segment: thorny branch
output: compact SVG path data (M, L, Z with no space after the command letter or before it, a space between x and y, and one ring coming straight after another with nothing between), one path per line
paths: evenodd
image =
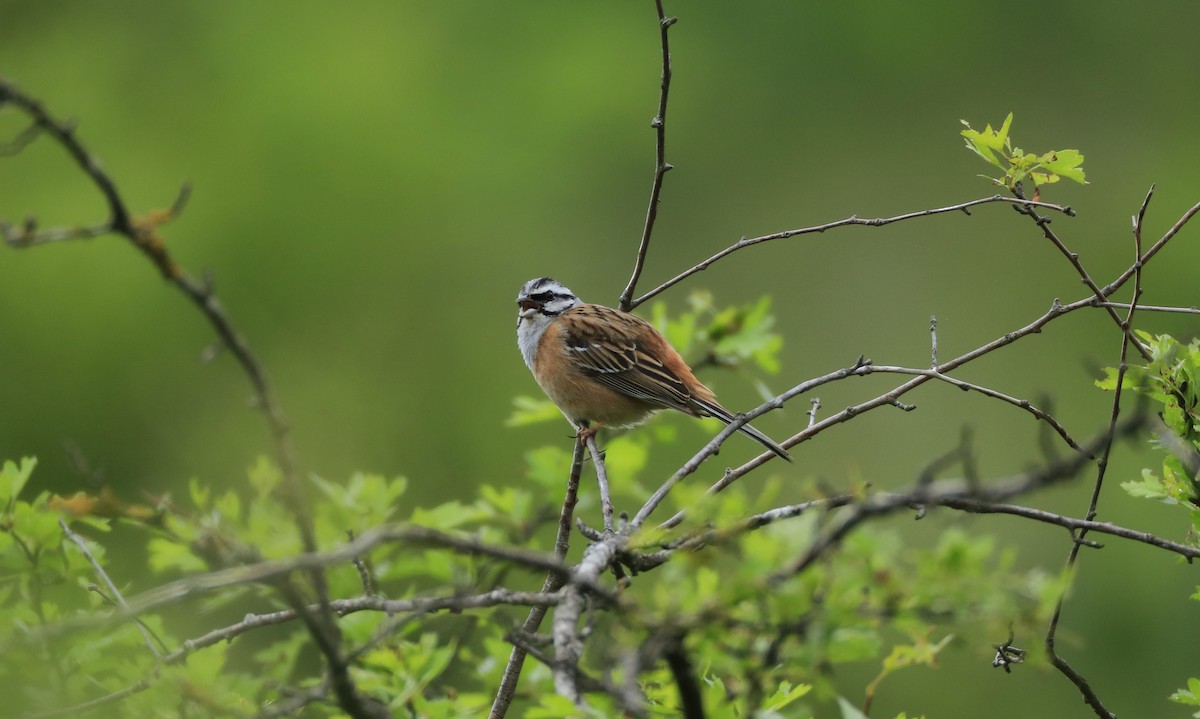
M624 311L630 311L636 304L631 301L641 275L657 215L659 201L665 174L673 167L665 160L666 120L668 97L672 73L668 32L670 27L677 22L677 18L665 16L663 0L655 0L660 35L662 66L659 103L657 113L650 123L656 134L656 159L649 202L643 231L635 261L633 272L627 285L620 295L618 307Z
M584 444L576 442L564 500L561 509L555 545L554 556L557 561L564 562L568 551L574 512L577 501L579 484L582 471ZM489 714L489 719L500 719L505 716L515 696L517 684L528 652L515 642ZM520 629L527 634L536 633L547 612L546 606L534 606ZM542 594L557 593L565 583L565 575L551 571L543 582Z
M890 217L872 218L861 218L856 215L843 219L813 226L788 230L750 238L744 238L664 282L631 302L629 309L636 307L689 277L708 268L718 261L740 250L759 244L806 234L821 233L833 229L850 226L880 227L898 222L942 214L958 212L970 214L970 208L980 205L994 203L1005 203L1016 206L1040 207L1070 216L1076 215L1070 207L1009 197L1001 195L994 195L943 207L916 211Z
M990 342L943 363L884 394L850 407L823 420L811 423L805 429L782 442L782 446L789 449L811 439L829 427L846 422L862 413L885 406L894 406L894 402L915 388L1031 334L1039 333L1046 325L1059 318L1086 307L1095 307L1100 300L1093 294L1063 306L1056 298L1046 313L1025 326L1003 334ZM1143 268L1200 210L1199 202L1185 212L1178 221L1128 268L1100 290L1102 298L1109 297L1121 288ZM822 384L849 376L870 374L870 362L861 359L855 365L800 384L745 414L743 420L748 421L794 397L807 392ZM735 423L725 429L686 464L666 483L671 485L694 470L706 458L719 450L720 445L735 429ZM738 467L727 470L722 478L710 487L709 492L713 493L721 491L738 479L771 459L773 455L765 453ZM668 487L664 486L647 503L657 505ZM664 523L664 527L673 526L682 520L682 512ZM644 506L638 514L643 520L653 507Z
M1030 217L1042 232L1044 236L1068 261L1079 275L1081 280L1092 292L1098 303L1125 334L1127 341L1131 342L1146 360L1151 359L1148 349L1132 336L1127 323L1122 321L1115 309L1104 305L1108 297L1097 285L1082 263L1077 252L1074 252L1067 247L1052 229L1050 218L1037 213L1035 207L1024 205L1013 205L1013 209L1019 213ZM1025 199L1019 183L1013 192L1018 199ZM1134 267L1139 265L1138 257L1135 257Z
M656 132L656 163L646 220L631 279L620 297L621 309L631 309L735 252L760 243L852 225L881 226L910 219L960 211L987 203L1007 203L1030 217L1073 264L1092 294L1065 306L1055 301L1048 312L1029 324L947 362L938 363L936 324L931 322L933 362L929 370L875 365L865 359L798 385L738 418L672 475L619 531L613 525L611 503L605 510L605 529L574 566L566 561L585 445L577 441L552 557L416 527L385 527L363 533L335 550L319 552L303 511L296 512L307 553L294 559L245 565L179 581L135 597L116 611L83 622L66 622L29 633L31 639L52 637L74 628L124 620L197 594L248 583L264 583L281 588L292 608L252 616L187 642L160 658L163 663L179 662L192 652L270 624L302 620L325 656L329 672L320 685L293 697L289 712L334 693L343 709L354 717L382 716L384 712L358 693L349 677L335 618L355 612L422 613L449 610L460 612L501 605L532 607L514 646L489 716L500 719L510 708L526 655L532 652L551 668L557 692L583 706L586 691L605 691L636 716L641 701L580 671L585 642L579 624L597 601L621 611L621 598L600 580L619 560L642 571L658 566L680 551L694 551L815 510L842 510L804 554L772 576L778 581L807 569L864 521L884 514L937 507L971 513L1004 514L1064 528L1073 534L1068 566L1073 566L1089 531L1119 537L1194 559L1199 550L1143 532L1095 520L1104 473L1114 439L1144 429L1144 418L1121 419L1119 389L1114 400L1108 431L1095 440L1078 443L1053 416L1022 399L946 374L1041 329L1053 320L1085 307L1103 308L1122 327L1121 372L1126 368L1130 323L1135 309L1197 313L1196 308L1139 306L1142 267L1200 210L1198 203L1148 250L1142 250L1141 227L1150 194L1135 219L1136 261L1110 284L1100 288L1036 210L1040 208L1073 216L1071 208L1011 197L996 196L887 218L863 219L858 217L741 240L634 299L655 222L664 175L671 167L665 160L665 125L671 68L667 31L676 19L665 17L661 0L656 0L663 60L659 108L652 125ZM789 449L881 405L908 408L899 398L928 381L937 380L1016 406L1052 428L1075 452L1064 459L1014 477L988 482L919 479L910 492L838 495L761 512L731 526L689 534L656 552L629 546L630 538L680 480L695 472L741 424L827 383L874 373L906 374L913 378L882 394L818 421L819 400L813 399L807 427L782 443ZM44 132L63 146L106 199L110 219L87 227L39 229L32 219L18 227L0 222L4 242L17 248L115 233L126 237L203 313L247 375L273 434L281 468L298 497L302 489L289 427L260 365L215 298L210 283L188 276L169 255L158 227L180 214L189 195L186 184L171 208L141 217L132 216L110 176L76 138L73 125L53 119L40 104L0 78L0 106L11 103L29 115L34 122L11 142L0 146L0 154L17 152ZM323 570L336 564L361 562L373 548L392 542L438 547L547 572L540 592L499 589L472 595L391 600L369 593L359 598L331 599L325 586ZM1079 519L1005 501L1065 480L1095 462L1097 475L1087 515ZM698 690L681 638L661 652L680 690L685 717L703 716ZM1112 717L1083 678L1055 653L1054 638L1062 607L1061 599L1045 640L1053 663L1078 686L1099 717ZM550 607L555 608L552 630L553 657L528 648L527 638L534 636ZM729 471L708 490L717 493L774 456L768 453ZM149 686L150 678L57 715L117 701ZM317 602L305 601L290 577L306 571L316 591ZM1132 277L1135 297L1127 304L1113 302L1110 297ZM592 438L587 447L602 476L603 459ZM683 520L680 513L663 524L668 529Z
M38 101L0 77L0 109L9 104L28 115L39 132L47 134L62 146L104 197L109 213L108 221L82 230L65 229L38 231L34 220L28 219L20 230L5 222L0 222L0 233L8 245L18 249L53 241L85 238L111 233L125 237L156 267L165 279L183 293L208 321L250 381L257 404L266 418L276 447L276 456L286 484L282 500L291 506L305 552L312 553L318 549L307 500L307 486L301 479L289 425L273 391L264 369L244 338L237 332L208 281L193 278L172 257L158 228L180 214L191 192L186 183L169 209L136 216L130 211L115 182L77 136L74 125L57 120ZM322 611L310 612L302 588L290 577L282 578L274 587L300 615L327 662L331 686L342 708L357 719L382 716L379 708L361 696L353 684L340 649L341 632L328 606L329 594L324 572L314 568L307 576ZM9 147L21 148L30 130Z
M37 100L25 94L4 78L0 78L0 108L9 103L32 117L33 126L58 142L103 195L109 211L109 220L84 228L38 230L32 218L19 229L0 220L0 233L9 246L18 249L57 240L87 238L111 233L124 236L151 261L163 276L189 299L205 317L242 368L251 383L257 404L263 411L272 432L281 469L291 478L297 490L301 488L289 426L261 364L243 337L238 333L208 284L189 275L172 258L159 231L160 226L179 216L190 197L190 185L185 183L170 208L135 217L129 210L113 179L79 139L73 124L56 120Z
M1142 224L1146 210L1153 194L1152 186L1133 220L1134 250L1134 285L1133 296L1124 319L1119 321L1122 333L1116 381L1110 419L1110 435L1114 434L1121 412L1121 402L1124 376L1128 368L1127 359L1131 343L1148 358L1148 353L1130 333L1132 320L1142 293ZM1115 719L1115 715L1104 704L1086 678L1058 653L1056 646L1057 631L1066 597L1064 592L1058 599L1045 636L1045 646L1052 665L1071 681L1079 690L1084 700L1101 719ZM1103 448L1085 520L1093 520L1097 514L1100 495L1112 445L1111 438ZM1069 550L1065 567L1068 572L1074 569L1088 529L1080 528ZM1115 315L1115 309L1106 308L1109 313ZM1095 291L1094 284L1088 283Z
M515 566L551 573L561 583L582 584L581 589L595 600L610 604L616 601L616 593L593 580L579 577L570 566L553 556L516 547L506 547L477 539L418 526L400 525L385 525L364 531L353 540L333 549L284 559L268 560L190 576L128 598L126 607L85 618L68 620L31 630L23 635L27 641L44 641L84 627L103 626L135 617L146 612L222 589L253 584L271 584L292 574L346 564L380 546L395 543L407 546L439 548L467 556L484 556L510 563ZM302 618L307 607L293 610Z

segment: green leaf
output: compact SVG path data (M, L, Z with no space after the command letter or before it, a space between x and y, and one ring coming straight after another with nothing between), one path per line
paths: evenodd
M615 479L619 478L623 486L629 486L645 466L649 456L649 451L647 440L641 435L637 433L631 433L612 438L602 450L605 458L605 465L609 476Z
M572 457L570 453L558 446L545 446L531 450L524 455L528 467L527 474L530 478L547 489L552 489L560 492L566 485L567 478L570 470Z
M843 663L859 661L872 658L878 655L882 648L883 643L881 638L876 630L865 626L843 626L834 630L830 637L828 652L830 663Z
M194 506L198 509L204 510L208 508L211 495L211 489L209 486L202 484L198 478L193 477L188 480L189 495Z
M1142 480L1122 482L1121 487L1130 495L1134 497L1161 500L1165 500L1171 497L1164 486L1161 480L1148 469L1142 469Z
M1065 149L1047 153L1040 159L1042 167L1048 171L1075 181L1081 184L1086 184L1085 175L1081 167L1085 157L1076 149Z
M1009 133L1014 115L1010 112L998 132L989 125L982 132L972 129L969 123L963 120L966 130L961 131L968 148L990 164L1002 170L1004 174L1000 177L988 177L993 183L1012 189L1028 179L1036 187L1056 183L1064 176L1082 184L1087 184L1082 166L1084 156L1076 149L1054 150L1040 154L1028 153L1013 144Z
M588 711L576 706L574 702L563 696L547 692L540 695L538 706L528 709L524 715L530 719L564 719L572 717L596 716L592 711Z
M518 396L513 399L514 409L504 423L506 427L518 427L551 421L562 417L560 410L548 399L544 398L540 399L527 396Z
M7 506L10 501L18 497L29 479L37 463L36 457L26 457L21 459L20 466L7 459L0 468L0 506Z
M1189 678L1187 689L1179 689L1169 697L1170 701L1191 706L1200 706L1200 679L1194 678Z
M214 507L215 511L223 518L228 521L235 524L241 519L241 498L235 492L229 491L220 496L217 500Z
M808 694L812 689L812 684L798 684L794 686L789 682L785 681L781 681L775 692L764 700L764 707L769 711L778 711L800 698Z
M1104 369L1105 377L1094 382L1099 389L1107 391L1114 391L1117 386L1117 377L1119 373L1117 368L1108 367ZM1145 373L1132 371L1139 368L1130 367L1122 378L1121 389L1136 389L1138 386L1138 379Z
M443 530L455 529L487 517L486 511L477 506L469 506L455 500L427 509L418 506L413 512L411 518L412 523L420 526Z
M188 572L201 573L207 569L205 562L195 555L190 548L174 541L162 538L151 538L148 543L148 560L150 567L154 572L161 573L171 571L184 573Z
M248 471L248 480L257 497L266 497L271 496L274 490L282 484L283 478L282 473L276 465L266 456L259 456L256 462Z

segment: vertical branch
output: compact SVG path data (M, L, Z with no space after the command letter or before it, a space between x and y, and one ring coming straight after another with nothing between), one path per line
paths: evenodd
M129 611L129 606L119 590L88 548L84 539L70 529L67 523L60 516L58 523L65 536L75 543L111 592L113 596L113 602L125 611ZM135 618L134 621L150 651L156 659L161 659L162 655L152 639L148 629L139 619Z
M111 232L125 237L156 267L162 276L194 304L235 358L252 386L257 407L263 412L271 432L284 482L281 498L293 514L305 553L316 553L318 548L307 496L307 485L302 481L289 425L273 392L264 368L243 337L237 332L214 293L210 281L192 277L173 259L158 228L178 216L191 191L186 183L170 209L134 216L113 179L76 135L74 124L55 119L41 103L0 77L0 105L11 103L29 116L34 125L61 145L103 196L109 212L108 221L82 232L55 230L37 231L34 221L27 221L22 232L14 233L6 223L0 222L0 233L11 247L24 248L46 242L92 237ZM331 684L339 704L352 718L383 717L382 708L363 697L352 681L341 648L342 636L330 606L326 576L321 568L311 568L307 574L320 611L312 611L299 583L288 577L274 584L286 602L298 613L328 665Z
M702 691L691 662L683 646L683 636L681 635L674 639L664 654L668 668L678 688L683 719L704 719L705 715Z
M584 445L576 441L564 502L561 509L555 545L555 558L560 562L564 561L568 551L573 516L582 469ZM503 719L515 697L516 689L527 653L523 647L514 645L503 674L488 719ZM522 626L522 631L531 634L537 631L548 610L548 606L534 606ZM563 575L553 572L548 574L543 584L542 593L556 592L564 585Z
M614 510L608 481L604 454L598 449L594 433L588 435L586 439L588 451L593 461L599 487L604 530L606 534L611 534L614 530Z
M1128 328L1114 308L1103 305L1107 298L1104 290L1099 287L1081 263L1078 253L1071 251L1050 227L1051 218L1038 214L1032 206L1014 205L1014 210L1031 218L1040 229L1045 237L1070 263L1082 281L1093 293L1097 301L1097 306L1103 307L1116 325L1123 328L1127 341L1131 342L1146 361L1150 359L1148 349L1140 342L1130 336ZM1025 199L1019 185L1013 192L1019 199ZM1137 264L1140 270L1140 253ZM1145 201L1149 201L1149 193Z
M1094 520L1120 413L1123 380L1127 370L1128 353L1131 342L1137 342L1130 337L1131 323L1142 293L1142 221L1154 190L1152 186L1133 221L1133 230L1135 246L1134 281L1133 296L1124 320L1120 324L1122 333L1120 354L1108 433L1103 447L1085 521ZM1059 596L1045 636L1045 646L1052 665L1069 679L1080 691L1084 700L1101 719L1115 719L1116 715L1108 710L1083 675L1072 667L1056 650L1056 635L1066 595L1065 591ZM1066 561L1066 570L1069 574L1074 568L1087 533L1087 528L1081 528L1075 537ZM1144 352L1139 342L1137 347Z
M632 274L628 284L620 295L618 307L623 311L629 311L635 306L632 299L643 268L657 214L658 205L665 173L673 167L665 161L665 137L668 96L672 72L668 38L668 30L678 19L673 17L669 18L664 15L663 0L655 0L659 23L662 59L661 89L657 113L650 124L656 130L656 162L646 219Z
M46 133L62 146L104 198L109 214L108 221L81 234L51 230L38 232L29 224L23 234L4 237L12 247L22 248L48 241L89 237L111 232L124 236L156 267L163 277L185 295L206 318L226 348L231 352L250 382L257 407L263 411L271 432L281 470L289 484L289 493L304 495L289 424L274 394L264 369L244 338L237 332L214 293L210 283L191 277L171 256L158 227L180 215L190 193L190 185L184 184L170 209L136 217L131 213L114 180L77 137L73 123L56 120L40 102L22 92L0 77L0 105L11 103L31 117L35 127ZM309 542L311 530L303 527L307 520L298 519L306 539L306 551L315 551L315 541Z
M931 315L930 320L931 350L931 368L936 370L938 366L938 362L937 358L938 352L938 340L937 329L938 321L935 315Z
M572 701L576 706L586 707L579 681L579 663L584 652L584 643L578 628L580 620L588 604L589 596L580 585L584 581L593 581L612 564L625 545L625 535L607 535L604 540L590 545L585 551L582 559L572 570L573 582L564 586L552 623L552 637L554 648L554 660L551 666L556 693Z

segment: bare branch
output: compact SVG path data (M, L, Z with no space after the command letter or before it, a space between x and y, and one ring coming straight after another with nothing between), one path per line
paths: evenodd
M584 448L583 444L577 441L575 447L564 500L560 513L554 556L557 561L564 562L568 551L574 509L576 505L582 468ZM515 697L516 689L528 650L514 643L514 647L507 663L489 714L489 719L503 719ZM535 606L530 612L521 628L524 633L531 634L537 631L547 612L547 606ZM550 572L543 583L542 594L556 592L565 584L565 577L559 572Z
M609 487L604 453L598 449L594 433L589 433L586 438L587 447L595 468L600 495L604 532L611 534L614 530L614 510Z
M275 719L279 717L288 717L293 716L308 705L323 701L329 701L330 683L326 677L322 682L315 686L296 693L271 705L255 715L255 719Z
M16 235L9 224L0 222L0 228L9 244L18 248L53 240L89 236L103 226L129 240L155 266L163 277L191 300L230 351L250 381L258 407L264 412L275 444L277 460L284 477L284 490L279 494L291 510L305 551L311 555L317 553L317 542L308 505L308 486L300 478L290 427L274 395L263 367L231 322L213 293L211 281L194 279L179 266L168 251L159 228L182 211L190 194L190 186L185 183L170 208L136 217L130 211L113 179L76 136L74 124L58 121L39 102L0 77L0 104L10 103L27 114L38 127L61 145L104 197L110 216L108 223L84 230L52 231L38 235L32 220ZM310 567L309 580L322 611L311 613L301 590L290 578L281 577L274 587L300 615L328 664L329 679L341 707L355 719L383 716L380 709L357 692L340 651L341 633L328 607L329 595L326 579L320 567Z
M1200 309L1194 306L1188 307L1145 305L1137 304L1138 311L1149 312L1174 313L1181 314L1200 314ZM1132 306L1130 303L1108 302L1094 302L1093 306L1128 310Z
M1079 445L1056 419L1048 413L1036 407L1027 400L1017 398L987 387L968 382L944 374L935 369L923 369L877 365L873 364L863 368L860 374L889 373L923 376L945 382L965 391L973 391L1009 404L1024 410L1039 420L1045 422L1068 446L1077 451L1083 451ZM1093 455L1090 459L1096 459Z
M663 0L655 0L659 24L662 64L660 95L657 113L650 124L656 133L656 159L651 191L643 232L635 260L634 268L628 284L619 297L618 307L624 311L629 311L634 305L631 301L643 268L657 214L658 206L665 173L673 168L665 161L666 116L670 83L672 73L668 33L670 28L678 19L665 17Z
M84 539L70 529L66 522L60 516L58 523L67 538L71 540L81 551L108 588L118 606L128 612L129 606L119 590L88 548ZM139 621L135 620L135 624L152 654L157 658L161 658L161 653L144 625Z
M273 584L293 573L325 568L346 563L380 545L390 543L441 548L468 556L486 556L520 566L550 572L562 581L580 585L581 590L607 604L617 599L613 591L584 576L578 576L559 559L520 548L499 546L463 536L453 535L427 528L401 525L384 525L364 532L354 540L331 550L285 559L263 561L176 580L128 599L128 608L36 628L21 636L28 641L46 640L83 627L107 625L192 597L220 589L249 584ZM319 604L291 608L304 618L304 609ZM328 605L331 610L336 605L331 601Z
M938 323L936 315L931 315L930 320L931 350L931 362L930 367L935 369L938 365L937 357L938 353L938 342L937 327Z
M1134 279L1133 298L1124 320L1118 322L1122 332L1118 366L1110 419L1109 439L1104 445L1089 503L1086 520L1093 520L1097 513L1099 498L1121 409L1121 400L1129 349L1131 344L1149 359L1149 352L1139 341L1132 337L1130 330L1137 303L1142 293L1141 283L1143 260L1141 227L1145 211L1153 192L1153 187L1146 197L1133 222L1135 260L1132 266ZM1046 651L1052 665L1071 681L1081 693L1085 701L1101 719L1115 719L1115 714L1108 710L1085 677L1056 651L1056 635L1066 597L1065 590L1058 599L1047 629L1045 640ZM1084 528L1078 532L1069 550L1066 562L1066 569L1069 573L1074 567L1088 529ZM1090 284L1099 298L1101 292ZM1108 312L1115 317L1115 310L1109 308Z
M739 250L762 243L806 234L821 233L831 229L855 225L877 227L918 218L955 212L967 212L973 206L991 203L997 203L1044 208L1071 216L1075 214L1070 207L1019 199L1000 195L995 195L949 206L906 213L890 217L869 219L860 218L856 215L840 220L814 226L784 231L751 238L743 238L739 241L661 284L630 303L628 309L634 308L694 274L706 269L716 262Z
M128 697L150 688L153 683L149 677L122 689L89 701L69 706L28 715L24 719L48 719L61 716L80 716L94 709L118 702Z
M577 627L589 597L579 588L585 584L593 584L612 564L625 544L626 536L613 533L603 541L590 545L585 552L581 562L571 571L571 581L562 591L562 598L554 614L552 635L555 649L555 661L552 667L556 692L581 706L585 703L576 679L583 650L583 643L578 634Z
M531 606L543 609L558 604L560 597L554 592L521 592L500 588L479 594L390 600L376 595L347 599L332 600L329 605L339 617L363 611L374 611L389 615L404 614L413 615L447 610L457 612L496 606ZM300 615L293 608L262 614L249 614L237 623L210 631L196 638L184 641L177 649L159 657L162 665L178 664L195 652L216 644L229 642L242 635L259 628L296 621ZM34 715L36 718L79 714L89 709L118 701L152 686L159 675L155 674L120 690L87 702ZM319 696L314 696L313 700L324 698L330 689L327 679ZM319 609L318 605L310 605L309 610L316 613ZM280 716L269 711L258 716ZM361 654L362 647L354 653Z
M705 715L703 700L703 695L690 660L683 646L683 637L677 637L667 648L663 656L679 691L682 714L683 719L704 719Z
M1068 260L1083 282L1100 302L1107 300L1107 296L1082 265L1078 253L1069 250L1057 235L1050 227L1050 219L1037 213L1032 206L1014 205L1014 210L1031 218L1042 232L1044 236ZM1111 318L1123 331L1127 338L1145 359L1150 360L1149 350L1131 335L1128 326L1124 324L1113 308L1105 308ZM1014 189L1014 194L1019 198L1024 199L1019 186ZM1139 264L1139 258L1135 258L1135 265ZM1145 202L1149 201L1148 194ZM1143 212L1146 207L1143 203Z
M0 221L0 234L8 246L18 249L35 245L94 238L112 232L111 224L106 222L88 226L53 228L38 231L36 219L29 218L18 228L7 222Z
M13 156L18 154L34 141L39 135L42 129L35 121L19 133L11 140L0 144L0 156ZM0 105L2 105L4 96L0 90Z
M738 416L660 486L642 506L629 524L630 531L636 530L661 503L674 485L695 471L704 460L718 452L722 444L742 425L772 409L782 406L787 400L827 383L851 376L862 367L870 363L860 356L852 365L803 382L751 411ZM756 458L754 466L758 466L776 455L768 451ZM679 522L673 518L662 526L666 527L673 526ZM676 517L682 520L682 513Z
M371 571L362 557L353 557L352 562L358 572L364 593L369 596L375 595L375 589ZM353 541L355 537L353 530L346 530L347 540Z

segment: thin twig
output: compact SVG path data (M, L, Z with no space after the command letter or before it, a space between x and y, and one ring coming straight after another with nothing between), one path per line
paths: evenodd
M1200 309L1195 306L1188 307L1176 306L1167 306L1147 305L1137 304L1138 311L1145 312L1176 313L1179 314L1200 314ZM1127 310L1131 308L1131 303L1109 302L1095 302L1093 306Z
M936 315L931 315L930 318L931 351L931 362L930 367L935 369L938 365L937 357L938 355L938 336L937 331L938 321Z
M554 557L521 548L498 545L473 538L410 525L385 525L364 531L353 541L323 552L238 566L177 580L127 599L128 608L63 621L28 631L21 637L28 641L46 640L84 627L101 626L127 619L157 608L220 589L251 584L273 584L291 574L344 564L380 545L396 543L416 547L435 547L469 556L485 556L531 569L549 572L568 582L579 583L588 595L607 604L615 603L616 593L590 579L577 577L564 562ZM303 620L304 610L297 610Z
M103 195L110 215L108 222L91 227L66 231L77 236L91 236L102 228L127 238L149 259L164 277L187 297L205 317L247 375L255 394L257 404L267 418L276 446L281 469L289 482L287 494L304 495L305 485L300 481L289 427L261 364L244 339L235 329L221 305L205 283L193 279L172 258L157 228L178 216L190 195L190 185L184 183L170 209L150 213L143 217L134 217L112 178L78 138L73 124L57 120L37 101L0 77L0 97L26 112L37 126L60 144ZM307 552L315 550L316 544L312 536L305 536ZM6 235L14 247L26 246L20 241L14 241ZM301 523L302 534L311 535L311 529L303 532L303 519ZM39 240L33 238L28 244L36 244Z
M603 522L604 533L612 533L614 529L614 509L610 491L604 453L598 449L595 434L588 434L586 439L588 451L594 465L599 489Z
M1083 444L1084 450L1015 476L993 479L984 484L969 478L924 481L919 476L912 490L905 492L878 492L866 498L854 493L845 493L776 508L753 515L726 527L694 532L672 543L665 549L647 552L635 547L623 553L620 560L641 571L651 569L668 560L675 551L693 550L730 541L748 532L816 510L827 511L865 503L873 514L885 514L906 509L939 506L974 513L1010 514L1075 530L1083 528L1154 546L1189 558L1200 557L1200 548L1163 539L1149 533L1091 520L1073 518L1006 503L1011 499L1053 486L1073 477L1091 462L1086 456L1098 452L1109 439L1109 432L1105 432ZM1132 436L1146 429L1149 418L1143 414L1119 423L1116 433L1118 437Z
M1096 283L1084 267L1077 253L1069 249L1050 227L1050 219L1037 213L1033 206L1023 205L1013 205L1014 210L1031 218L1042 232L1044 237L1065 257L1079 275L1081 280L1092 292L1096 299L1100 302L1106 301L1108 296L1104 292ZM1139 341L1131 335L1128 327L1122 324L1122 320L1113 308L1104 307L1110 317L1118 327L1124 327L1123 331L1129 340L1146 360L1150 359L1149 350ZM1014 194L1020 199L1024 199L1019 186L1014 189ZM1135 258L1136 265L1140 258Z
M1056 419L1048 413L1036 407L1028 400L1017 398L987 387L955 378L942 373L934 369L923 369L871 364L862 370L860 374L887 373L925 376L945 382L965 391L973 391L1009 404L1024 410L1049 426L1068 446L1077 451L1083 451L1079 445Z
M1091 295L1066 305L1055 300L1047 312L1027 325L941 364L936 370L938 374L945 374L980 357L1029 335L1040 332L1043 327L1058 318L1085 307L1093 306L1098 298ZM804 430L781 442L782 447L789 449L810 439L832 426L848 421L862 413L883 406L893 406L896 399L934 378L926 375L917 377L884 394L850 407L819 422L812 423ZM1133 264L1101 290L1103 300L1118 290L1131 278L1184 227L1200 210L1199 202L1185 212L1167 232ZM736 468L728 469L720 480L710 486L708 493L718 493L774 456L767 452ZM759 409L763 411L777 406L782 398L794 396L803 384L765 403ZM675 526L683 520L684 512L680 512L659 526L666 528ZM711 454L714 442L690 461L689 465L700 461ZM657 507L669 487L665 485L651 499ZM745 419L753 419L760 410L755 410L745 414ZM667 483L673 485L678 479L674 475ZM823 382L839 378L826 375ZM870 370L861 370L855 374L867 374ZM643 520L648 511L638 513Z
M1071 216L1075 214L1071 207L1018 199L1001 195L995 195L949 206L911 212L884 218L861 218L856 215L840 220L803 228L788 230L751 238L743 238L739 241L670 279L631 302L628 309L632 309L692 275L704 270L716 262L742 249L762 243L806 234L821 233L831 229L855 225L877 227L917 218L956 212L966 212L973 206L991 203L1004 203L1012 205L1025 205L1044 208Z
M631 300L642 272L656 218L664 176L673 167L665 161L666 117L668 102L668 96L672 73L668 33L670 27L676 22L677 18L665 16L662 0L655 0L660 35L662 67L659 102L657 112L651 123L656 133L656 158L651 191L643 231L631 277L627 285L620 295L618 306L622 311L629 311L633 306Z
M1135 251L1133 296L1125 318L1119 322L1122 332L1118 366L1110 419L1110 438L1103 448L1086 516L1089 521L1095 519L1112 444L1111 436L1115 433L1121 409L1123 382L1127 369L1128 352L1131 343L1148 358L1148 351L1136 340L1132 338L1130 331L1138 300L1142 293L1141 280L1143 263L1142 240L1142 224L1145 212L1154 190L1152 185L1133 221L1133 230ZM1084 700L1101 719L1115 719L1115 714L1108 710L1085 677L1056 651L1056 635L1066 597L1065 590L1058 598L1046 632L1044 643L1051 664L1072 682L1082 694ZM1084 528L1079 530L1070 547L1066 562L1066 571L1069 575L1074 568L1084 539L1088 530ZM1115 310L1108 308L1109 313L1115 315Z
M190 196L190 185L184 183L170 209L152 212L140 217L132 215L114 180L76 136L74 124L56 120L38 101L0 77L0 103L10 103L27 114L39 128L62 146L104 197L110 219L92 229L106 226L111 232L124 236L157 268L161 275L193 303L235 358L253 387L256 403L266 419L276 448L276 456L285 481L281 497L291 510L305 553L316 554L318 547L308 500L308 485L301 479L290 427L270 385L263 366L234 327L214 293L211 281L193 279L172 257L158 228L179 215ZM307 573L321 611L312 613L298 584L285 576L273 584L282 597L299 613L327 664L329 679L341 707L355 719L369 719L382 716L378 707L361 696L353 684L340 650L341 634L329 608L328 584L321 567L311 567ZM20 232L0 221L0 230L9 246L20 248L54 240L90 236L91 229L37 232L31 219Z
M576 442L564 500L561 508L554 554L556 561L564 562L569 549L572 519L577 500L583 461L584 448L582 443ZM489 714L489 719L503 719L516 696L516 689L528 650L514 643ZM530 612L521 628L525 634L532 634L537 631L547 612L547 606L535 606ZM551 571L543 582L542 594L557 592L565 582L564 575Z
M366 611L376 611L387 615L406 614L412 616L440 611L464 612L471 609L501 606L530 606L544 608L556 605L561 598L554 592L521 592L499 588L481 594L437 597L421 597L405 599L386 599L377 595L332 600L330 606L339 617ZM206 633L198 637L184 641L178 648L160 657L160 664L166 666L182 662L192 654L215 644L231 642L238 637L259 628L296 621L300 615L291 608L273 612L247 615L241 621ZM93 700L35 715L41 717L81 714L88 709L117 701L151 687L159 676L155 674L129 686ZM352 656L360 656L364 649L360 646ZM309 609L315 612L320 608L313 604ZM324 683L326 693L329 687Z
M658 507L672 488L680 481L695 471L705 459L715 454L726 439L731 436L740 426L754 419L767 411L781 406L787 400L827 383L851 376L870 361L860 357L852 365L800 383L782 394L764 403L754 410L738 416L678 470L673 474L649 497L630 522L628 527L632 531L640 527L654 510ZM754 460L756 466L777 455L768 451ZM672 523L663 526L674 526Z
M298 712L311 704L323 701L329 701L328 696L331 686L327 677L317 685L298 692L268 706L255 715L255 719L272 719L296 716Z
M365 594L371 596L375 594L374 583L372 579L372 573L362 557L353 557L352 562L358 573ZM346 530L347 539L353 541L355 537L353 530Z
M552 667L556 692L580 706L585 706L577 678L584 647L577 628L590 596L582 591L579 582L594 584L601 574L609 568L625 545L626 537L620 534L613 534L587 548L581 561L571 572L571 582L562 589L562 598L554 613L552 628L552 633L555 650L555 661Z
M830 507L846 506L850 511L811 544L801 556L787 566L767 577L767 584L777 583L803 572L824 556L855 528L869 519L908 509L919 509L924 506L943 506L968 512L1010 514L1063 527L1071 531L1088 529L1144 543L1188 557L1200 556L1200 549L1160 539L1152 534L1098 522L1090 518L1076 519L1034 509L1005 504L996 500L1026 493L1050 486L1073 476L1089 462L1080 453L1006 481L988 482L984 488L972 489L965 481L943 480L922 486L918 483L915 489L906 493L877 493L864 499L850 495L824 500ZM1113 436L1141 430L1145 425L1145 418L1139 417L1103 433L1094 443L1097 451L1104 446L1111 445Z
M146 690L152 686L153 682L151 677L146 677L125 688L85 702L68 706L27 715L23 719L50 719L54 717L65 716L76 717L81 716L93 710L122 700L128 697Z
M70 529L66 522L60 517L57 522L67 538L71 540L81 551L113 595L113 600L123 609L128 612L129 606L119 590L88 548L84 539ZM151 652L157 658L161 658L161 653L144 625L139 620L134 622Z
M28 126L11 140L0 144L0 156L12 156L20 153L40 135L41 127L35 122ZM2 105L3 94L0 92L0 105Z

